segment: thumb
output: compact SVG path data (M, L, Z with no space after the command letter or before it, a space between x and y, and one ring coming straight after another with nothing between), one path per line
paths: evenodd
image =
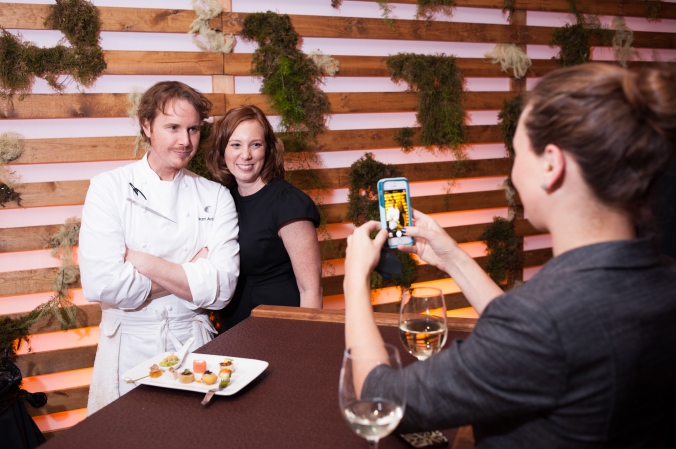
M374 246L375 244L379 248L383 246L387 237L387 229L383 228L378 233L375 237L374 240Z

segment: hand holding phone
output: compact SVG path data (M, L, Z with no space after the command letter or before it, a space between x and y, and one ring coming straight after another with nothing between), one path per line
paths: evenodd
M377 185L378 191L380 215L381 227L387 229L388 233L388 237L387 241L390 248L397 248L398 245L404 245L409 246L413 245L413 237L404 235L402 230L407 227L412 226L412 211L410 203L410 199L409 184L407 178L387 178L379 180Z

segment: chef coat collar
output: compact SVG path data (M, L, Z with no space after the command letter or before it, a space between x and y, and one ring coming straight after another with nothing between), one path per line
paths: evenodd
M170 182L179 183L183 179L184 173L184 169L182 169L177 173L172 181L162 181L159 176L150 166L148 160L148 155L152 149L151 149L146 152L141 161L140 168L141 166L141 174L149 180L165 182Z

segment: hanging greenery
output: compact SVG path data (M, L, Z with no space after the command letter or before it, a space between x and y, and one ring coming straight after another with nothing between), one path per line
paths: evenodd
M428 20L431 20L434 15L438 13L448 16L452 16L455 5L455 0L417 0L417 8L416 17Z
M511 22L511 19L513 14L515 10L515 0L504 0L503 15L507 15L507 19Z
M243 23L242 37L247 40L254 41L258 44L258 49L254 52L252 62L253 66L252 74L263 77L262 93L268 95L272 108L281 115L280 130L286 153L314 151L310 141L316 143L316 135L326 130L324 115L331 110L327 97L317 86L321 81L322 73L315 63L297 48L298 36L292 26L288 15L280 15L269 11L265 13L248 14Z
M401 53L387 58L387 64L390 70L394 81L406 81L409 85L409 90L418 93L418 102L416 118L420 126L419 143L432 151L436 148L439 152L453 151L458 160L466 160L463 148L466 134L466 128L465 124L467 115L461 102L463 94L464 79L453 56L437 55L424 55L408 53ZM411 135L407 130L401 137L402 147L411 148L407 143L405 137Z
M515 233L513 222L501 217L494 217L493 223L486 227L480 237L487 247L487 261L485 269L493 281L500 284L507 280L509 285L514 282L512 274L522 268L522 254L520 250L517 237Z
M349 175L348 210L345 218L359 226L370 220L379 220L379 211L378 202L377 183L380 179L385 178L399 177L401 174L395 166L379 162L375 160L372 153L365 153L364 156L353 163L350 168Z
M637 54L637 50L632 45L634 39L632 30L627 26L624 18L620 16L613 17L612 28L616 30L612 42L615 58L619 65L627 69L627 62L634 58Z
M213 124L208 122L202 121L200 129L200 141L197 152L188 164L187 169L198 175L212 181L214 180L206 164L206 155Z
M403 152L407 153L411 152L414 148L414 144L413 139L415 132L413 128L409 127L403 127L396 132L393 137L395 141L397 141L402 148Z
M515 134L518 122L522 109L523 98L520 94L515 97L516 98L504 100L502 108L498 115L502 137L506 148L510 157L514 157L513 139Z
M348 210L345 218L358 226L370 220L380 221L378 201L377 182L383 178L402 176L395 166L379 162L375 160L372 153L365 153L363 157L354 162L350 167L349 176ZM401 252L397 250L396 253L402 265L402 276L393 276L387 281L380 275L374 272L371 276L371 288L379 288L390 286L399 286L409 287L417 275L417 264L410 254Z
M45 21L45 25L62 31L73 47L59 45L49 48L42 48L23 40L22 36L9 33L3 28L0 37L0 95L10 99L16 94L20 94L20 99L30 92L36 77L44 78L55 91L62 91L66 83L57 81L60 75L68 75L80 85L87 87L92 85L106 67L102 49L98 44L99 39L100 21L98 9L86 0L56 0L55 4L51 5L50 12Z
M531 67L532 62L529 56L514 44L499 44L494 47L494 49L484 54L484 56L490 59L493 64L500 63L502 71L507 72L510 67L513 71L513 76L518 79L524 77L527 71Z
M14 355L24 340L28 344L29 327L47 315L52 315L60 324L62 329L65 330L74 326L78 309L70 300L71 296L69 289L79 279L79 269L73 262L73 248L78 245L81 220L77 218L69 218L51 238L48 246L52 249L51 254L62 261L54 280L54 294L50 300L40 305L31 311L15 318L5 316L0 318L0 350L10 347L10 355Z
M0 205L4 208L6 203L14 201L16 202L18 206L21 206L21 198L20 194L11 187L4 183L0 182Z
M14 173L7 166L7 164L19 158L24 151L23 142L23 136L17 133L11 132L0 133L0 206L5 207L6 203L14 201L21 207L21 195L13 189L16 185Z
M645 0L645 9L646 19L650 21L656 22L661 20L661 12L662 0Z
M591 49L589 42L591 36L596 35L601 37L603 41L610 41L610 33L608 29L603 28L597 15L585 14L581 13L577 7L576 0L569 0L570 11L575 21L572 25L569 23L560 28L554 30L549 46L559 46L560 50L557 58L561 63L565 67L583 64L589 60Z
M192 36L192 40L201 50L227 54L232 52L235 41L234 35L230 34L223 34L221 30L215 30L210 27L209 21L222 13L223 7L217 0L192 0L194 10L197 15L197 19L191 24L191 28L189 32Z

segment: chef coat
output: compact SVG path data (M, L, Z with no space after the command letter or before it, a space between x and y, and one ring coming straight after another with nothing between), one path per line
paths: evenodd
M190 351L211 340L216 332L208 319L206 309L217 310L225 307L235 291L239 269L238 223L234 202L228 190L185 169L177 173L173 181L163 181L149 166L146 155L142 160L92 178L83 209L78 258L84 296L88 301L101 303L102 312L101 332L90 391L88 413L92 413L131 389L134 385L119 382L119 375L163 351L177 350L191 336L196 338ZM126 248L154 255L182 266L185 271L193 298L192 302L171 295L147 301L152 281L138 272L130 262L125 262ZM208 258L191 263L191 259L204 247L208 248Z

